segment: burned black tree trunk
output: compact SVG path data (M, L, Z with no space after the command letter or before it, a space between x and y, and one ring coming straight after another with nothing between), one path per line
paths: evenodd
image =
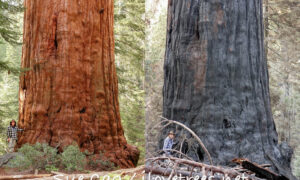
M203 141L213 158L214 164L229 165L232 158L242 157L261 164L271 163L275 171L288 175L290 174L290 163L292 151L286 144L278 146L277 135L270 107L269 87L267 65L264 54L262 0L244 0L233 1L210 0L170 0L168 10L168 21L167 38L164 71L164 84L163 95L164 99L163 112L164 117L182 122L191 128Z

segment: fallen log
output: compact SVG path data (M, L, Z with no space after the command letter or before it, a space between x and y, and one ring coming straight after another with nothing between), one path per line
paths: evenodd
M263 164L260 166L265 167L271 167L271 164Z
M203 179L201 178L207 179L218 180L222 180L227 179L224 177L228 177L228 175L220 174L209 175L205 174L206 178L203 177L203 173L189 171L187 170L178 170L174 171L174 169L167 167L155 167L145 166L145 179L149 180L154 179L153 176L161 176L166 177L165 180L168 176L169 178L173 171L174 172L173 177L176 176L177 176L178 179ZM260 178L254 177L256 176L252 174L252 175L247 176L246 180L261 180ZM240 177L243 177L241 174ZM242 178L238 178L236 179L240 179ZM234 179L236 178L231 178Z
M176 153L182 156L184 156L184 158L186 158L190 160L194 160L185 154L181 152L174 149L169 149L171 150L167 150L173 153ZM164 150L159 150L154 153L159 154L160 154L164 152Z
M167 168L161 167L157 167L153 168L153 167L146 166L145 169L145 173L147 173L146 178L147 180L147 175L150 180L152 178L148 176L154 175L169 176L170 176L173 170L172 168L166 167ZM174 175L180 176L180 175L184 177L191 177L191 173L190 171L180 170L176 170L175 172L174 170ZM198 173L193 173L193 176L199 176L201 179L202 175L203 174Z
M249 170L254 173L255 173L257 177L266 179L271 180L289 180L288 178L282 175L279 175L275 173L261 165L259 165L248 160L249 159L241 158L236 158L231 161L239 164L245 169Z
M28 175L18 175L2 176L1 175L0 180L13 180L26 179L30 179L41 178L50 177L53 175L51 174L41 174L35 175L32 174Z
M233 169L228 169L221 167L209 165L202 163L189 160L185 159L176 158L172 157L158 157L154 158L150 158L146 160L151 162L160 160L164 160L166 159L171 160L175 163L179 164L183 164L188 165L192 167L197 167L203 169L205 169L206 172L212 172L212 174L217 173L223 174L228 176L229 177L234 178L238 176L239 176L243 175L237 171ZM151 170L160 172L160 168L154 167L156 168L151 167L154 168ZM192 172L188 172L189 174Z
M0 167L8 163L9 161L10 160L14 158L19 155L21 154L19 153L13 152L15 153L8 153L1 156L0 157Z

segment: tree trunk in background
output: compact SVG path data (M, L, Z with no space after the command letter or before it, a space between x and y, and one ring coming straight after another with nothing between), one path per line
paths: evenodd
M258 0L249 1L245 0L232 1L210 0L169 0L166 50L164 70L164 84L163 95L164 99L163 112L164 117L182 122L193 129L203 141L213 158L214 164L229 165L233 158L242 157L258 163L271 163L274 170L290 177L290 163L292 151L287 144L278 145L277 134L272 116L270 105L268 74L266 61L264 55L262 1Z
M22 68L32 68L20 78L20 89L19 127L27 129L20 135L18 146L27 143L43 142L55 146L59 145L60 150L76 141L82 151L87 150L91 153L97 154L101 152L113 162L122 167L131 167L137 164L139 152L136 148L127 144L121 124L119 111L117 78L114 60L113 9L113 0L80 0L76 1L66 0L45 0L39 1L25 0L25 7Z
M265 7L264 12L265 10L264 15L265 13L264 22L264 33L265 41L264 45L265 53L266 61L268 58L268 50L269 46L268 48L269 34L269 15L270 17L269 10L269 0L264 0L264 9Z

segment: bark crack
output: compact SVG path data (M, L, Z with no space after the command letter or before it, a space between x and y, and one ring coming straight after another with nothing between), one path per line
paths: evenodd
M57 20L56 18L55 29L55 33L54 44L56 51L58 47L57 34Z
M79 112L82 114L83 113L85 113L86 109L84 106Z
M99 11L100 15L101 14L104 12L104 8L101 8Z

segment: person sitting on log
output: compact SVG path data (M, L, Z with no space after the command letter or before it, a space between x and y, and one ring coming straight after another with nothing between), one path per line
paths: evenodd
M170 150L172 149L174 142L174 132L172 131L171 130L166 138L165 138L163 147L164 155L168 156L172 155L171 154Z
M10 125L7 130L7 134L8 148L8 152L10 153L14 152L14 148L15 146L17 141L18 131L22 131L25 129L21 129L17 127L15 119L14 121L13 119L10 123Z

